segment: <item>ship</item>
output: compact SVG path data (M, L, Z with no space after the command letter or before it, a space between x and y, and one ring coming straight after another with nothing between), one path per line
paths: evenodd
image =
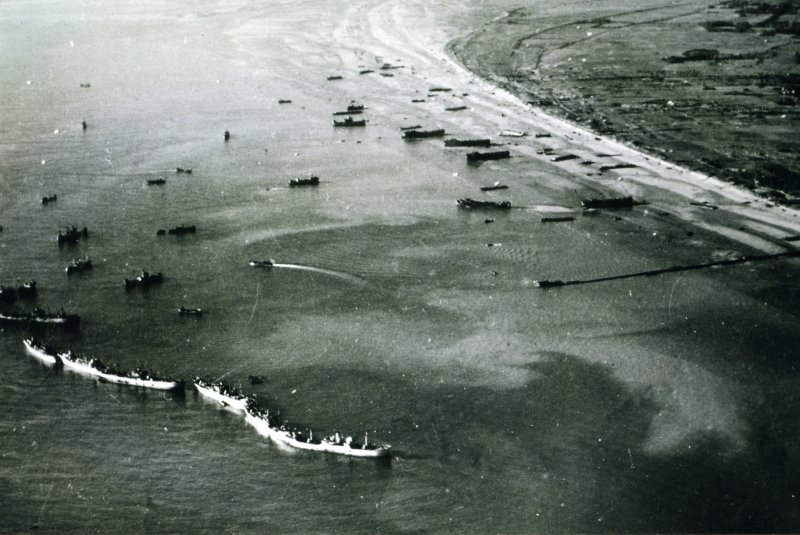
M511 130L504 130L499 133L500 136L507 137L523 137L527 135L527 133L523 131Z
M448 139L444 141L444 147L487 147L491 146L491 139Z
M79 230L76 226L67 227L63 234L60 230L57 236L57 241L60 246L66 243L75 244L80 238L84 237L88 237L88 230L86 226Z
M333 116L344 116L355 115L359 115L363 113L363 110L350 110L348 111L341 111L333 112Z
M446 107L444 111L448 111L452 112L466 110L468 107L464 105L460 105L458 106Z
M152 284L162 283L163 279L163 274L160 272L151 274L143 269L138 276L132 279L124 278L124 287L127 289L131 289L137 286L147 289Z
M335 127L361 127L366 126L366 120L362 119L360 120L356 120L348 116L344 120L340 121L334 120L332 125Z
M147 181L147 185L164 185L166 182L166 180L162 178L157 178L159 179L148 179Z
M87 258L85 259L74 259L72 263L66 266L65 270L67 274L71 274L88 270L93 269L93 265L91 259Z
M474 162L492 160L505 159L510 157L510 152L506 150L506 151L478 152L471 152L467 153L466 157L468 162Z
M248 402L249 398L243 394L232 388L222 381L212 382L196 377L193 381L195 387L200 394L225 406L238 411L244 411Z
M315 438L310 430L307 435L295 429L290 429L279 423L278 419L267 410L259 408L252 400L245 407L245 420L261 434L277 443L283 444L297 449L338 454L352 457L381 458L389 457L391 453L391 445L377 445L369 442L366 435L363 443L358 443L351 437L345 437L337 433L330 437L325 437L321 439Z
M249 265L252 267L257 267L266 268L271 267L274 265L274 261L271 259L267 260L250 260Z
M10 286L0 286L0 302L12 303L19 299L32 298L36 296L37 290L37 284L35 280L31 280L16 287Z
M534 280L533 283L534 287L541 288L559 287L564 285L564 282L560 280Z
M315 176L311 176L309 177L305 177L292 179L288 182L290 187L303 186L315 186L319 184L319 177Z
M484 192L491 191L508 189L508 185L503 185L496 181L494 185L480 187L480 190Z
M508 201L484 201L474 200L470 198L463 198L456 201L459 207L468 208L484 208L507 209L511 209L511 203Z
M403 139L409 140L410 139L419 139L424 138L443 137L445 134L445 130L441 129L425 130L414 129L403 132Z
M176 173L181 174L192 174L192 169L187 169L178 167L177 169L176 167Z
M68 314L62 311L57 313L49 313L42 309L35 307L31 313L22 313L18 312L4 313L0 313L0 322L4 323L22 325L42 325L63 327L71 329L77 329L80 324L80 316L73 314Z
M64 368L85 375L96 378L103 382L168 391L183 389L184 381L170 378L162 378L154 376L147 369L137 368L128 372L122 372L113 367L108 366L98 359L81 357L70 351L58 353Z
M634 203L632 196L626 196L626 197L599 199L593 199L583 200L581 204L584 209L603 209L626 208L633 207Z
M200 308L189 308L180 306L177 310L180 315L202 316L204 311Z
M350 112L356 112L363 111L365 110L365 106L360 104L357 104L353 102L347 106L347 111Z
M192 233L196 233L197 229L195 225L179 225L178 227L171 228L167 231L169 234L176 235L182 235Z
M49 203L57 201L57 195L55 194L50 194L52 195L44 196L42 197L41 202L43 205L47 205Z
M30 338L23 339L23 343L26 351L32 356L49 365L58 365L60 361L59 357L49 348L41 342L31 336Z

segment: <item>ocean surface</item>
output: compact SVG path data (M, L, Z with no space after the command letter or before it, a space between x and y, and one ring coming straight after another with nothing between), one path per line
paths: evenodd
M185 396L107 385L42 365L23 352L25 330L2 326L0 340L0 532L81 533L460 533L800 531L799 289L796 259L546 290L533 287L536 279L586 279L755 253L710 222L698 227L670 212L669 195L654 193L655 205L584 216L579 200L602 195L614 175L589 178L534 156L534 138L499 138L501 128L529 129L536 115L458 67L443 52L448 40L469 27L455 3L357 1L251 2L4 0L0 6L0 285L35 279L41 287L36 301L15 304L19 310L63 308L82 317L79 333L48 330L35 333L57 346L128 368L140 365L190 381L195 375L224 380L253 395L294 424L325 435L338 431L393 445L392 460L377 462L287 450L258 435L240 416L201 399L188 387ZM462 149L444 149L440 140L402 141L401 126L442 127L458 137L490 137L512 151L512 159L468 166ZM333 128L332 115L354 101L365 106L366 128ZM512 211L459 210L456 198L511 200ZM121 282L143 270L164 273L163 285L126 292ZM90 229L77 245L57 246L56 233L70 224ZM66 264L88 255L95 269L66 277ZM157 229L196 224L197 234L156 236ZM288 188L289 178L319 175L317 188ZM542 215L575 215L575 221L544 225ZM178 306L203 307L203 317L180 317ZM254 270L248 261L271 258L280 266ZM501 180L510 189L482 194L478 188ZM484 9L478 1L468 3L470 17ZM264 375L264 384L250 385L248 375ZM632 180L630 194L647 192Z

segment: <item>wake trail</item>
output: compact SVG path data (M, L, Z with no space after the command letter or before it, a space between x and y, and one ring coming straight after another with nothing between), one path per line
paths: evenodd
M276 263L271 267L293 269L314 272L348 281L355 284L362 285L366 284L365 280L357 276L342 272L321 268L309 266L293 264L284 264Z

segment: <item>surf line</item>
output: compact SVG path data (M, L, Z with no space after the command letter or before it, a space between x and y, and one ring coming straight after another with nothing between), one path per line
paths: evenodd
M774 254L747 256L738 258L705 263L688 265L676 266L660 269L591 279L566 281L556 280L540 280L534 281L534 285L539 288L545 288L558 287L570 285L587 284L638 277L647 277L660 275L665 273L687 271L723 266L737 265L749 262L757 262L789 257L796 257L800 256L800 250L795 250Z
M308 271L322 274L334 277L354 283L362 285L366 284L366 281L359 277L346 273L317 267L294 264L273 263L271 267L280 268L284 268Z

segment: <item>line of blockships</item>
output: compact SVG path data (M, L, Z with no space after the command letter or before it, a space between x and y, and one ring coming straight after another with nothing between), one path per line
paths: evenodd
M305 433L297 429L286 426L277 415L259 406L257 401L220 381L215 382L207 381L198 377L193 380L194 387L203 396L235 411L244 413L245 420L261 434L277 443L284 444L298 449L338 454L354 457L383 458L391 456L391 446L371 443L365 435L363 444L348 436L343 436L338 433L328 437L315 437L312 430ZM166 377L157 377L147 370L140 368L129 371L122 371L113 366L108 366L98 359L81 357L70 351L57 352L34 338L25 338L23 342L26 352L46 364L53 366L62 366L66 369L91 377L103 382L147 388L165 391L175 391L184 389L185 384L183 380Z

